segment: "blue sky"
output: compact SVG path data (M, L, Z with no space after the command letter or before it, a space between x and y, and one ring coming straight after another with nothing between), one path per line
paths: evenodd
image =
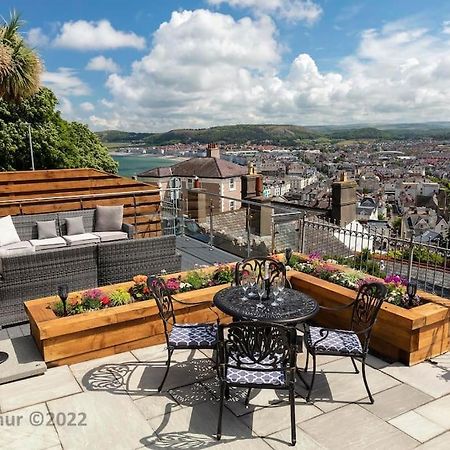
M39 52L45 64L43 83L57 92L63 117L86 123L94 129L114 128L141 131L161 131L182 127L198 127L237 123L290 123L302 125L449 120L450 30L450 1L396 0L359 1L335 0L202 0L193 1L159 0L70 0L18 0L12 5L0 7L2 17L8 17L10 7L17 8L26 22L24 33L29 41Z

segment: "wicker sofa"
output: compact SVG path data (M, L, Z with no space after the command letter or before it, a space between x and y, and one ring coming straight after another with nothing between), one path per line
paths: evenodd
M138 273L149 274L157 273L164 269L168 272L178 272L181 268L181 256L177 254L175 236L164 236L155 238L133 239L134 229L132 225L124 224L123 229L130 239L123 240L37 251L31 254L12 256L1 259L0 290L0 326L12 324L26 320L22 302L31 299L56 294L58 285L67 284L71 291L84 289L129 280ZM37 238L36 221L56 220L59 235L64 235L64 222L62 218L73 217L82 215L86 232L92 231L94 226L94 210L84 210L50 214L41 214L13 217L13 221L21 240L28 240Z

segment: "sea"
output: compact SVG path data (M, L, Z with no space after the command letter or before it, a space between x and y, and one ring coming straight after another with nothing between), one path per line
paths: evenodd
M165 167L173 165L181 161L181 158L168 157L156 157L152 155L126 155L112 154L113 159L119 163L119 175L130 178L144 171L157 167Z

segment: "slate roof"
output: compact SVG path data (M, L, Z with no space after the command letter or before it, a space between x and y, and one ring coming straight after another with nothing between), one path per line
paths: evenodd
M247 174L247 168L239 165L219 158L209 157L204 157L200 158L193 158L176 164L168 168L166 167L152 169L148 171L143 172L138 175L140 177L168 177L172 176L185 177L190 177L197 176L200 178L211 178L220 179L236 177Z

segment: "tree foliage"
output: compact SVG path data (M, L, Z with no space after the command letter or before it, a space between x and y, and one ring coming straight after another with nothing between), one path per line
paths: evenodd
M0 97L7 101L14 102L18 102L25 98L29 97L36 93L40 86L40 77L42 70L42 64L36 52L27 45L20 33L19 30L23 23L18 15L13 11L9 22L5 22L0 28Z
M91 167L113 173L117 172L117 163L112 159L107 150L100 142L96 135L84 125L76 122L68 122L62 119L56 108L57 100L52 91L46 88L41 88L36 94L18 103L10 103L0 99L0 170L29 170L31 166L30 148L28 137L28 122L31 126L31 131L36 169Z

